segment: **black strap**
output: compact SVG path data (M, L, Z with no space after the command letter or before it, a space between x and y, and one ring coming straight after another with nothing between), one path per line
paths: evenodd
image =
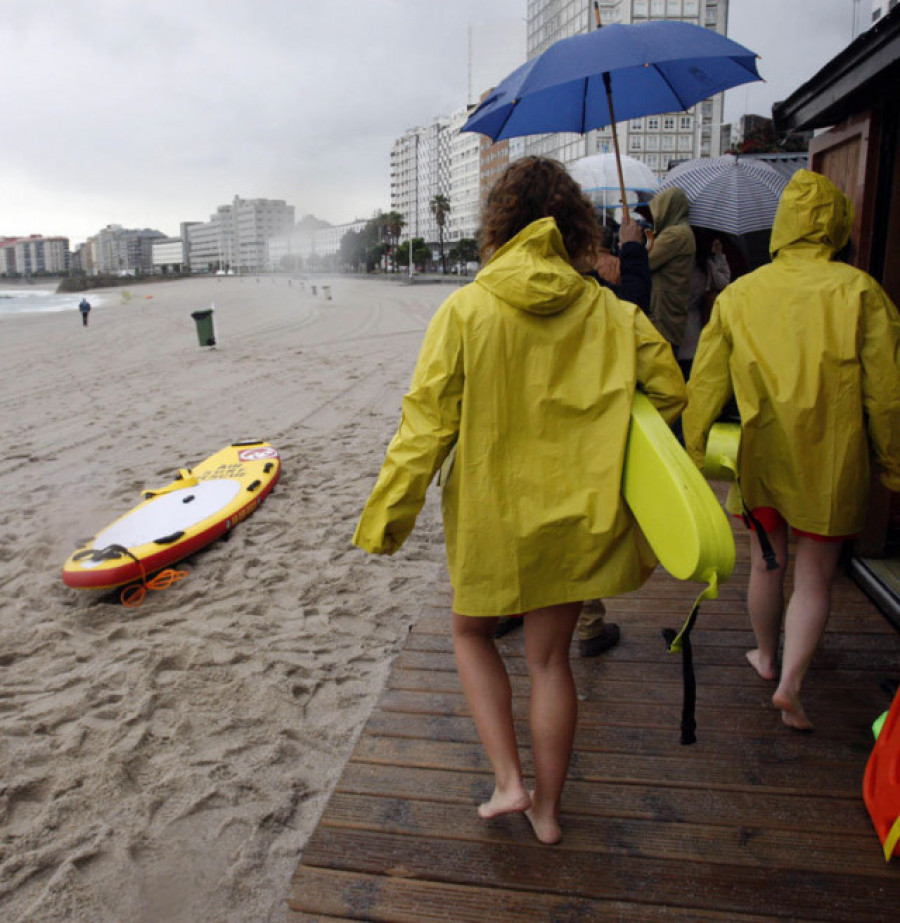
M100 562L126 556L130 557L137 562L138 559L125 547L119 544L111 544L101 549L88 548L74 554L71 558L75 561L91 560L93 562Z
M696 679L694 669L690 633L699 612L699 601L694 607L688 620L688 624L681 632L680 644L682 659L683 698L681 728L681 745L690 745L696 742ZM670 649L678 633L673 629L663 629L662 633L667 645Z
M743 516L745 523L749 528L751 524L757 535L763 557L765 561L767 570L776 570L778 566L778 560L765 529L758 519L747 506L737 473L735 470L735 480L738 490L742 507L744 511Z

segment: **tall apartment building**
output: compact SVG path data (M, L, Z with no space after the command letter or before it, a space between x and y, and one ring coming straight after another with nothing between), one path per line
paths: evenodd
M64 237L44 237L37 234L26 237L0 239L0 275L16 275L53 274L68 271L70 264L69 239Z
M166 237L161 231L149 229L126 229L114 224L99 231L94 240L95 268L97 272L114 274L129 273L153 273L153 260L152 247L154 241Z
M427 127L410 129L394 142L391 154L391 210L399 212L407 222L404 231L404 237L422 237L429 246L437 245L438 228L431 209L431 202L436 195L441 194L449 197L450 120L439 116Z
M460 129L474 107L468 106L458 110L451 115L448 127L449 137L449 192L450 212L446 220L444 237L446 242L454 242L464 238L475 238L480 220L481 185L480 176L480 152L482 136L471 133L461 133Z
M525 62L525 28L522 19L503 19L476 23L468 25L467 103L448 118L439 117L428 128L412 128L395 141L391 154L391 209L402 214L407 223L403 236L422 237L435 253L440 233L431 210L431 201L436 194L446 195L451 203L443 234L445 243L476 235L480 221L482 140L480 135L459 131L475 103L514 68Z
M192 224L186 228L188 260L192 271L207 271L227 267L237 272L250 272L262 270L267 267L267 242L270 238L288 234L294 227L294 207L286 204L283 200L259 199L245 199L235 196L231 204L219 206L208 222Z
M642 161L659 174L666 173L671 162L703 156L718 156L721 152L721 129L724 101L722 93L683 112L665 113L618 123L616 128L621 151ZM727 34L728 0L599 0L601 26L663 20L680 20ZM537 56L557 40L596 29L596 22L593 0L528 0L527 54L529 59ZM613 150L612 129L604 128L583 135L562 133L526 138L526 153L554 157L567 164L581 157Z

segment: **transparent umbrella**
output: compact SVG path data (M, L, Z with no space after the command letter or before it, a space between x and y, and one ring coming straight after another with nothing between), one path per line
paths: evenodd
M618 176L617 162L614 153L603 153L582 158L568 165L568 171L595 204L604 209L619 206L621 193ZM627 205L633 206L641 202L648 201L659 188L660 184L656 174L644 163L627 155L621 157L621 166Z

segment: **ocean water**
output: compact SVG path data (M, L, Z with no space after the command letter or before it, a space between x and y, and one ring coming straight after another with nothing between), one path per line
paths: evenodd
M82 297L81 293L57 294L54 290L28 286L20 286L3 288L0 282L0 317L26 313L63 311L70 310L75 313ZM98 306L103 300L90 292L87 298L93 307Z

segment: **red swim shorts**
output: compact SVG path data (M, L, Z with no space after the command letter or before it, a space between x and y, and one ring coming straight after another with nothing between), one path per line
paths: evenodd
M752 510L753 515L767 533L774 530L781 526L786 525L786 521L779 511L771 507L757 507ZM826 543L840 542L856 538L858 534L839 536L825 536L790 527L795 535L807 537L815 541ZM740 517L750 529L755 531L755 527L746 515L741 513Z

